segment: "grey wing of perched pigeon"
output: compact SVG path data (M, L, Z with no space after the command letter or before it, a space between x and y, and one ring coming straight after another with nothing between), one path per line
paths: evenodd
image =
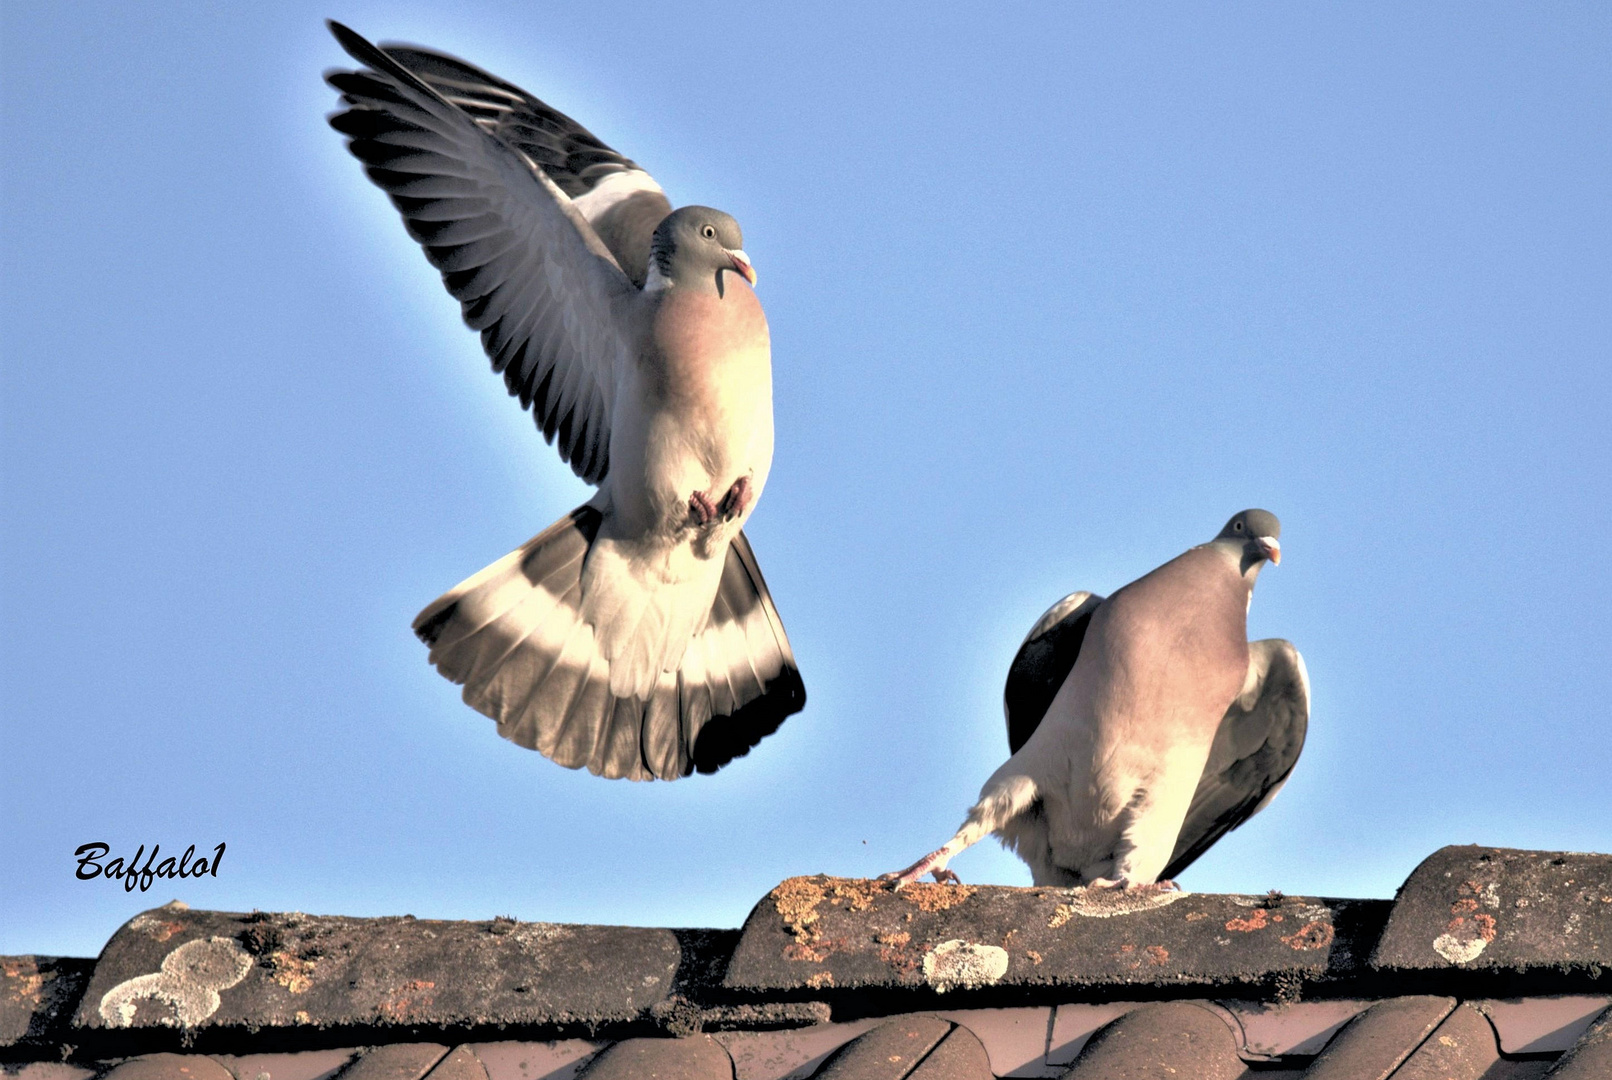
M1162 876L1173 880L1224 835L1263 809L1283 786L1297 761L1306 738L1309 708L1309 681L1303 659L1291 642L1279 638L1250 642L1250 667L1247 685L1221 723L1172 856Z
M1092 616L1104 598L1086 591L1078 591L1063 598L1046 611L1031 629L1011 663L1004 690L1004 710L1007 723L1010 753L1016 753L1028 740L1045 715L1053 699L1074 666Z
M635 162L611 148L583 126L521 88L451 55L413 45L387 42L378 46L484 128L524 154L533 165L541 169L574 203L637 287L642 287L646 280L651 237L656 226L671 212L671 204L659 185Z

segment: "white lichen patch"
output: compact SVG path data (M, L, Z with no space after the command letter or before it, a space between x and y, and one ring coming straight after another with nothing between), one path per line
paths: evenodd
M922 962L922 972L927 983L938 992L943 993L956 988L971 989L996 983L1006 974L1010 957L1005 949L997 946L971 943L956 938L942 943L926 953Z
M1488 941L1480 936L1469 939L1458 938L1450 933L1443 933L1433 940L1433 948L1443 959L1456 964L1466 964L1476 959L1486 948Z
M1068 890L1070 900L1057 906L1048 924L1049 928L1056 928L1066 923L1074 916L1105 918L1161 908L1192 894L1182 890L1157 889L1146 886L1134 889L1094 889L1079 887Z
M163 959L160 972L135 977L117 985L103 995L98 1009L102 1020L111 1027L132 1026L140 1000L157 1001L171 1006L174 1015L157 1021L168 1026L194 1026L208 1019L221 1006L219 991L235 986L245 978L253 963L250 956L233 938L215 937L185 943L172 951Z

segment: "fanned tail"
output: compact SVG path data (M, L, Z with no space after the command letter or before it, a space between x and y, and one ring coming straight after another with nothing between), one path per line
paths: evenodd
M663 671L646 699L612 694L609 661L600 653L593 628L580 617L582 570L603 519L600 510L585 504L522 546L451 590L420 613L413 625L416 633L431 649L429 660L450 681L464 685L464 702L498 722L499 734L562 764L611 778L674 779L695 771L712 772L745 753L805 705L805 691L786 635L746 536L739 532L730 546L709 615L691 637L676 670Z

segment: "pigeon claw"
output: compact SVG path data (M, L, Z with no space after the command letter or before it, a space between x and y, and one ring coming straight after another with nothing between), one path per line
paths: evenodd
M703 526L708 524L718 516L718 508L704 492L696 491L688 499L689 517L692 523L697 526Z
M742 515L753 499L749 476L741 476L734 482L723 496L716 509L725 521L731 521Z
M948 884L960 884L960 878L945 866L946 860L944 851L936 851L926 856L903 871L888 873L880 876L877 880L892 883L892 891L898 891L906 885L917 881L927 874L931 874L936 882Z

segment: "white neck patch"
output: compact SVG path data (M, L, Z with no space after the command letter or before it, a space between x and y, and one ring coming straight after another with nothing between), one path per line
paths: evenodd
M643 170L633 169L608 174L587 192L575 197L572 201L588 220L593 220L620 202L639 192L662 193L662 188Z

